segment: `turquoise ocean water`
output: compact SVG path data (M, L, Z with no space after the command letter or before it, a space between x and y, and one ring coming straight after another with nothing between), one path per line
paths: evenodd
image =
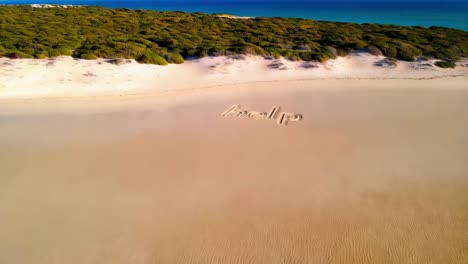
M182 11L188 12L225 13L242 16L284 17L307 18L318 20L364 23L395 24L409 26L440 26L456 28L468 31L468 0L429 1L417 0L410 0L406 1L400 0L393 1L385 0L381 1L377 0L294 0L287 1L281 0L253 0L249 1L243 0L230 0L226 1L220 0L200 0L172 1L162 0L158 1L140 0L119 0L115 1L103 0L65 0L59 1L55 0L41 1L43 0L21 1L0 0L0 4L25 4L40 3L86 5L95 5L118 8Z

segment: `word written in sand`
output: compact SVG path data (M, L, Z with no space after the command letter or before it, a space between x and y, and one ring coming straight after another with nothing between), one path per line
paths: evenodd
M277 120L278 125L288 125L289 122L294 122L302 120L303 116L301 114L297 114L285 112L280 112L281 107L275 106L268 112L258 112L242 110L240 105L233 105L227 110L222 114L223 117L248 118L256 120Z

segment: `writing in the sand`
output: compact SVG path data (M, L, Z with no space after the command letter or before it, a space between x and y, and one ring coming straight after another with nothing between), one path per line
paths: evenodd
M282 125L288 125L289 122L294 122L302 120L303 116L301 114L297 114L285 112L280 112L281 106L275 106L268 112L259 112L243 110L240 105L232 105L229 109L222 113L222 116L228 118L232 117L235 118L248 118L256 120L277 120L277 124Z

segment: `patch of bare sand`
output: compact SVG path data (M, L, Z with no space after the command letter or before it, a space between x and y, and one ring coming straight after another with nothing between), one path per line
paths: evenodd
M118 99L96 98L82 101L70 99L13 103L0 105L0 130L0 263L360 263L464 263L468 261L467 245L468 215L468 94L463 79L418 81L391 80L381 81L316 81L257 83L193 93L157 95ZM279 104L283 110L304 115L302 121L280 126L269 120L222 118L221 113L235 103L256 111L265 111Z

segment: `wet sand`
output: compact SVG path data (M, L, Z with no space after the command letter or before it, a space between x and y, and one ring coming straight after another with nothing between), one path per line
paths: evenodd
M4 102L0 106L0 263L294 263L468 263L468 91L465 80L454 79L430 80L325 80L247 84L202 91L121 98L55 99ZM254 120L243 118L224 118L221 114L234 104L251 111L267 111L274 106L281 106L281 110L304 115L302 120L282 126L271 120Z

